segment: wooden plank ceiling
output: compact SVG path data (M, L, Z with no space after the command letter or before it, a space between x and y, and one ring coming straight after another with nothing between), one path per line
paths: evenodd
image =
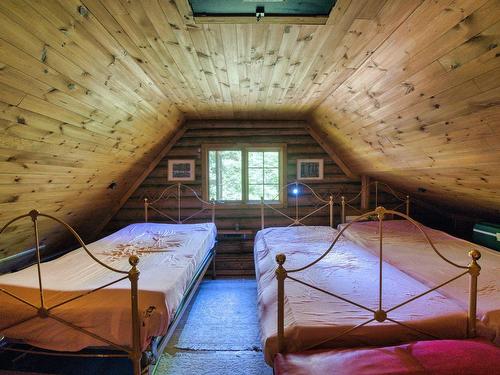
M247 24L195 24L186 0L1 0L0 5L0 207L0 221L35 207L55 213L87 232L113 208L185 118L206 119L309 119L356 172L376 176L415 192L418 187L428 190L422 195L432 198L447 196L450 202L492 210L500 210L499 125L499 57L500 0L339 0L325 25ZM7 241L24 247L31 229L23 225ZM107 188L115 180L116 190Z

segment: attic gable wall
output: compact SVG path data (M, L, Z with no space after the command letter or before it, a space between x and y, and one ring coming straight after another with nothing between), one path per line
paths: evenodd
M167 168L169 159L180 159L195 160L195 181L184 182L202 196L202 160L201 149L203 144L215 144L232 146L237 143L244 143L264 145L269 144L287 144L286 184L296 181L297 159L319 158L324 160L324 179L319 181L304 181L326 200L329 194L333 194L337 199L334 211L334 223L338 224L340 220L339 196L344 195L350 200L357 195L361 187L360 181L347 176L339 166L308 132L308 122L298 121L216 121L212 120L200 121L189 120L185 124L186 131L176 143L131 196L106 227L104 233L110 233L131 223L144 221L143 199L148 198L151 202L160 197L165 188L176 183L167 181ZM217 246L217 259L218 275L250 275L254 274L253 251L253 234L246 240L221 241ZM261 227L259 203L237 208L225 207L221 203L216 210L216 224L219 231L239 229L250 230L255 234ZM306 189L302 187L299 199L299 217L303 217L323 205ZM182 219L194 214L202 206L187 189L182 195ZM266 222L268 226L289 226L292 222L278 213L266 208ZM327 207L304 220L305 225L329 225L329 212ZM177 217L176 202L173 198L160 200L155 206L171 217ZM295 218L295 202L293 194L288 193L288 206L280 210ZM149 221L173 223L152 209L149 209ZM211 221L211 213L209 209L188 222L204 221ZM355 214L349 208L347 214ZM384 195L381 201L389 198Z

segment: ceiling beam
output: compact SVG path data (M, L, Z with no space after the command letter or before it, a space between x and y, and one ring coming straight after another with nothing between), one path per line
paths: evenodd
M340 168L348 177L354 179L358 180L360 177L353 173L351 170L336 153L331 145L325 141L323 136L315 129L309 125L305 126L305 128L309 133L318 143L330 157Z

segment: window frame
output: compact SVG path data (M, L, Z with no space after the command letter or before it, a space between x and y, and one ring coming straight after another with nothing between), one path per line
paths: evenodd
M287 202L287 193L282 189L287 180L287 145L282 143L270 143L266 144L254 143L246 143L230 144L219 143L215 144L202 144L202 195L204 200L209 200L208 156L209 151L242 151L242 195L243 199L238 201L215 201L220 207L235 208L253 208L260 204L260 200L248 200L248 193L249 187L248 152L257 151L257 152L276 151L280 152L279 173L279 201L266 201L267 204L277 207L285 207Z

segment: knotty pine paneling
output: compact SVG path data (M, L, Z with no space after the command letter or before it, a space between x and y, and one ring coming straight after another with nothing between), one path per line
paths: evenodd
M296 181L296 159L301 158L324 158L325 173L324 180L310 183L314 190L326 197L330 193L336 194L341 192L348 197L353 197L360 191L360 182L348 178L309 134L305 127L307 123L296 121L255 121L251 122L231 121L188 121L185 125L187 130L167 155L152 172L113 219L105 230L108 233L131 223L143 221L143 197L158 197L167 185L167 164L169 159L196 159L196 181L188 184L201 194L202 183L201 148L202 144L225 143L229 144L240 143L287 143L287 182ZM217 245L218 273L228 275L246 275L253 274L254 270L252 254L253 240L242 241L222 241ZM249 229L255 232L260 229L260 209L258 205L252 208L236 209L218 209L216 213L216 224L219 230L226 229L234 229L236 225L241 229ZM267 209L266 214L266 226L285 226L291 224L289 220ZM313 210L317 202L309 194L305 194L299 199L301 216ZM328 209L326 209L305 221L308 224L329 225ZM198 202L189 195L183 194L185 216L195 212L199 206ZM176 215L175 202L171 201L165 205L167 214ZM288 214L294 217L294 205L293 197L289 195ZM162 217L150 210L150 221L165 221ZM340 209L337 205L335 209L335 222L339 223ZM200 218L206 221L210 221L210 212ZM174 209L168 210L172 205Z
M88 234L117 204L136 178L142 173L183 119L272 119L309 121L357 175L366 174L389 183L435 205L441 203L462 211L477 211L478 216L500 217L499 126L499 46L500 5L498 0L338 0L325 25L242 24L195 24L186 0L49 0L4 0L0 4L0 218L3 222L34 207L58 214ZM27 246L28 227L23 225L18 233L8 233L9 250L1 244L0 257ZM106 190L112 180L119 182L116 190ZM188 145L175 151L190 156Z
M483 219L498 221L500 214L500 105L500 3L496 0L464 1L450 2L408 2L418 6L400 25L392 30L378 47L371 50L369 59L355 66L356 70L340 84L332 86L329 95L311 114L311 122L337 150L339 154L354 171L389 183L409 192L413 196L453 214L442 221L454 222L456 215L468 214L471 222ZM375 25L362 29L359 24L353 31L359 30L357 42L370 43L365 37L375 30ZM350 62L357 56L347 51L345 64L336 74L340 76L352 66ZM383 22L389 1L377 17ZM345 48L362 48L352 43ZM428 23L431 18L433 27L429 28ZM465 230L460 236L468 236Z
M95 228L106 216L136 179L149 164L183 121L183 115L174 104L167 89L151 80L130 49L116 33L108 31L89 14L82 14L81 3L76 1L0 1L0 225L34 208L69 222L88 242L95 234ZM17 223L0 236L0 259L33 246L33 230L29 219ZM70 236L58 225L43 218L40 223L40 239L48 245L47 251L59 250L69 244ZM117 184L115 189L107 189L113 181Z

